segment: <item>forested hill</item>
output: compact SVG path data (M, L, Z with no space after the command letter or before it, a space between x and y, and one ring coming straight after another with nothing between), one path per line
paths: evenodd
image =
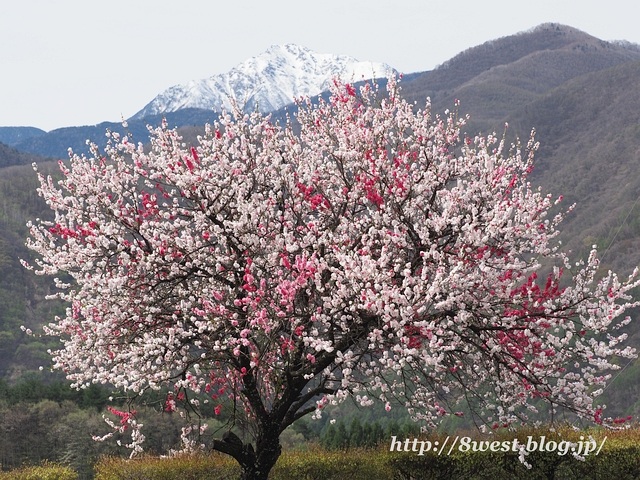
M640 60L640 45L606 42L571 27L557 24L543 24L529 31L491 41L464 51L437 68L403 84L404 97L423 106L427 96L431 98L434 111L439 112L453 108L455 98L461 101L460 111L471 115L470 130L501 129L504 119L522 107L534 101L541 95L573 79L592 72L601 71L621 64Z
M20 328L22 324L39 332L42 325L52 320L54 315L61 312L61 306L55 302L44 301L44 296L50 292L51 278L37 277L22 267L19 260L32 258L31 252L25 247L25 241L28 231L26 224L29 219L52 217L52 213L37 194L38 181L31 165L17 165L0 169L0 378L18 379L26 371L37 371L40 366L46 366L51 363L46 349L57 345L55 341L26 336ZM40 165L43 172L55 174L58 169L57 162L45 162Z
M633 267L640 264L640 206L637 202L640 195L640 60L576 78L549 92L511 114L507 119L514 129L525 132L535 125L541 146L533 179L548 191L565 195L566 206L575 202L577 206L573 213L567 217L563 227L563 237L566 247L584 256L595 243L603 254L608 249L602 266L618 272L630 273Z
M0 142L0 168L17 165L30 165L31 163L45 160L45 158L39 155L22 152L5 144Z
M67 159L69 147L78 155L89 154L87 139L103 148L107 141L105 135L106 129L126 135L135 142L147 143L149 136L147 125L156 126L160 125L163 119L163 115L155 115L139 120L130 120L125 128L122 123L110 122L103 122L96 125L59 128L38 136L23 139L11 145L18 150L35 154ZM212 123L218 116L211 110L189 108L170 113L164 116L170 127L179 126L201 126L207 123Z

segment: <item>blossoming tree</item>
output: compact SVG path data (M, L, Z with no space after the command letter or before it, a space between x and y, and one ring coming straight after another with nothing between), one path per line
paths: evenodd
M113 133L104 156L93 150L94 158L72 157L69 165L61 163L64 179L58 184L42 176L40 193L55 212L55 221L33 224L28 245L39 254L38 274L68 273L69 283L57 280L58 296L70 303L66 315L45 327L47 334L61 336L64 346L53 353L54 363L78 386L96 381L134 392L169 385L178 393L167 398L168 410L198 402L195 393L234 406L234 414L253 426L253 440L241 440L229 433L212 447L236 458L247 478L265 478L280 454L279 434L297 419L350 396L365 407L379 399L389 409L394 398L405 404L412 416L428 425L459 412L460 398L474 418L488 426L519 425L542 403L602 423L602 410L593 400L609 377L613 356L633 357L633 350L619 345L625 335L603 334L630 320L616 320L633 304L627 292L640 283L633 276L623 282L610 272L596 282L598 264L595 249L584 263L572 264L556 245L557 227L565 214L549 214L557 202L528 183L536 144L508 149L495 137L460 138L465 119L432 117L428 109L419 112L400 98L397 83L392 78L383 97L372 84L357 89L336 81L329 101L300 101L295 131L292 121L281 127L260 114L224 113L193 148L185 146L175 130L154 129L149 150ZM134 430L133 448L143 439L133 413L114 411Z

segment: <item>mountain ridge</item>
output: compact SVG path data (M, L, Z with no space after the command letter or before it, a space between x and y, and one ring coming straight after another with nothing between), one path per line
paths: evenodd
M640 60L640 46L623 42L606 42L567 25L547 23L527 31L504 37L467 49L435 69L403 85L403 94L407 100L424 104L426 97L431 98L433 111L442 111L452 106L456 99L460 101L463 110L471 115L473 130L485 131L497 128L512 111L533 100L538 96L576 77L631 61ZM502 57L505 51L507 60Z
M23 140L46 134L47 132L39 128L27 126L2 126L0 129L0 142L10 146Z
M385 77L394 70L388 64L365 61L361 62L348 55L320 54L295 44L273 45L264 52L241 63L228 72L216 75L200 80L192 80L186 84L173 86L158 95L142 109L131 117L132 120L141 120L149 116L173 112L185 108L215 109L230 108L229 98L233 98L241 105L250 110L257 106L261 112L266 113L273 111L293 102L294 98L317 95L326 90L334 77L339 76L348 81L352 80L370 79L376 76Z
M530 30L501 38L467 49L433 70L406 75L401 84L403 97L423 107L427 97L431 97L433 110L439 112L452 107L456 99L461 101L462 109L471 115L470 131L488 131L498 128L512 111L535 100L537 96L577 76L640 58L640 45L622 41L605 42L575 28L559 24L542 24ZM165 116L170 127L195 126L214 121L218 117L213 109L189 107L155 114L147 108L153 101L128 120L128 130L114 122L105 122L93 126L67 127L12 143L12 147L29 153L66 158L69 146L78 154L89 153L85 140L89 139L102 147L106 141L104 135L105 127L122 134L133 133L136 141L147 142L147 124L157 126ZM275 58L284 63L284 57L270 54L263 58L259 56L247 60L239 65L253 65L253 69L288 72L291 66L276 66ZM305 48L289 44L282 46L272 46L270 50L287 48L305 57L313 56L317 64L321 64L323 58L341 57L314 53ZM236 92L236 98L247 100L246 106L251 109L255 106L248 97L241 97L241 92ZM282 108L273 111L274 117L284 117ZM257 101L265 110L272 103ZM296 96L290 92L289 103Z

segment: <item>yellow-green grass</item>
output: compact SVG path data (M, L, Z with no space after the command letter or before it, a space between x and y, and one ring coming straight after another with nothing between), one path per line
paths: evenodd
M572 442L588 441L592 436L601 451L597 457L593 452L582 461L570 454L560 455L556 452L532 451L525 459L531 466L530 470L519 461L517 451L461 451L456 447L449 456L448 448L441 453L432 450L421 456L413 451L406 452L390 451L390 441L373 449L326 450L315 446L302 450L284 452L271 472L270 479L335 480L437 479L454 478L483 479L495 478L508 479L532 479L553 478L557 480L580 478L615 478L619 480L640 478L640 427L616 431L601 429L576 431L566 426L554 429L521 429L516 432L498 431L491 435L482 435L477 432L458 433L458 446L462 437L469 437L475 441L508 442L517 437L520 444L526 445L529 437L538 443L543 435L546 442L552 441L558 443L564 440ZM191 480L229 480L239 477L240 468L232 458L218 453L186 455L170 458L144 456L131 460L113 457L104 457L95 465L96 480L168 480L172 479ZM46 463L38 467L26 467L10 472L0 473L0 480L76 480L78 475L67 467ZM441 445L447 437L440 435L422 438ZM450 446L457 435L450 435L448 441Z
M45 462L39 466L27 466L7 472L0 472L0 480L75 480L78 478L78 474L70 468L63 466Z

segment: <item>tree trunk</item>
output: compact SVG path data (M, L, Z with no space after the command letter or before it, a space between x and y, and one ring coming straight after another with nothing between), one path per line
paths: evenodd
M241 478L243 480L267 480L269 473L277 461L281 453L281 446L279 440L279 434L280 430L279 425L271 425L273 426L260 428L259 435L256 444L256 449L254 457L254 461L249 464L242 465L243 472Z
M253 446L249 443L245 444L234 434L230 432L224 434L222 440L214 440L213 449L228 454L237 460L242 469L241 480L267 480L269 473L278 459L281 453L281 446L279 440L279 436L280 430L279 425L275 424L268 427L261 427L259 432L255 452Z

